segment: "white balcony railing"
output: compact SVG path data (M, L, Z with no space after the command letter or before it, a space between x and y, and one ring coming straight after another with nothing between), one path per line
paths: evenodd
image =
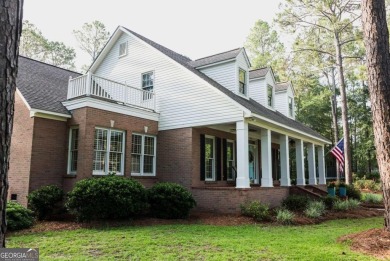
M69 81L67 98L68 100L76 97L85 96L94 96L98 97L112 100L127 105L135 106L148 109L155 111L156 107L156 101L155 94L151 92L142 90L142 89L129 86L125 84L117 82L107 79L88 73L88 74L80 76L76 78L70 78Z

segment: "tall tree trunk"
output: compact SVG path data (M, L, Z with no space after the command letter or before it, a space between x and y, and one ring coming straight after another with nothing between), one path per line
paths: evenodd
M23 0L0 0L0 73L0 161L0 239L2 247L5 248L6 218L6 209L8 186L8 178L9 160L14 111L14 97L16 86L16 80L18 65L19 42L22 26L22 16Z
M346 86L344 76L343 60L342 55L339 34L335 32L335 38L334 40L336 53L337 65L339 74L341 103L341 107L343 127L344 147L344 159L345 157L344 165L345 183L349 185L352 181L351 159L350 140L349 128L348 117L347 99L346 94Z
M368 84L370 95L375 141L377 158L379 170L383 186L383 199L385 207L385 229L390 232L390 138L390 66L389 43L389 34L386 22L385 0L362 0L362 11L363 31L367 57L368 79Z
M334 138L333 136L334 141L334 145L336 145L338 143L339 139L339 132L337 114L337 105L336 86L334 69L332 66L332 87L331 106L332 118L333 132ZM336 164L336 178L338 182L340 179L340 173L339 164Z

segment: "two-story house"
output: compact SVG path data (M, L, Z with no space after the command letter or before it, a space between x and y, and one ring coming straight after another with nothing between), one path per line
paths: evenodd
M200 210L224 212L237 212L241 203L247 200L260 200L275 206L288 195L291 184L289 151L291 147L295 147L296 159L297 185L321 186L325 184L324 145L331 142L295 119L293 86L289 83L276 83L271 67L250 71L251 66L244 47L200 59L194 61L123 27L118 27L87 73L82 75L21 57L17 90L14 134L11 151L10 188L10 198L26 205L26 194L42 185L56 184L69 191L77 181L88 177L106 175L110 173L136 179L148 187L159 181L176 182L188 188L193 194ZM309 176L305 178L305 169L308 169Z

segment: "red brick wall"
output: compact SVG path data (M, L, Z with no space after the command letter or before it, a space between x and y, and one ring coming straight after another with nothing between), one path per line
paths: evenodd
M178 129L159 132L157 143L157 151L158 155L157 164L157 172L159 179L159 181L172 182L178 183L188 188L191 188L191 178L193 170L198 163L194 165L194 162L192 156L192 150L193 146L192 141L192 128L185 128L181 129Z
M123 130L126 131L125 144L126 142L125 153L125 176L130 178L131 168L131 149L132 133L144 134L144 126L148 126L148 130L147 134L152 135L157 135L158 131L158 122L131 116L124 115L112 112L87 107L79 109L73 111L73 117L68 123L68 127L73 126L79 126L78 168L76 177L73 178L68 176L64 178L64 189L67 191L71 189L76 181L92 176L94 151L94 139L95 127L111 128L111 120L115 121L113 129ZM149 187L156 181L156 177L133 177L140 181L144 186Z
M29 186L29 182L31 158L31 152L33 131L34 119L30 117L29 110L18 94L16 92L15 99L15 109L12 138L11 143L10 165L8 181L9 179L9 185L8 198L10 199L11 194L17 194L17 201L25 206L27 205L27 197Z
M281 201L289 195L289 187L278 187L270 188L254 187L246 190L226 187L226 188L221 187L217 188L207 187L209 188L192 188L192 193L197 203L197 207L193 210L198 211L204 211L220 213L240 213L240 205L245 202L257 200L270 205L270 207L275 207L280 205Z
M43 186L48 185L56 185L62 188L62 177L66 172L66 162L67 140L67 123L63 121L34 117L34 128L32 148L31 163L30 186L29 185L30 192Z

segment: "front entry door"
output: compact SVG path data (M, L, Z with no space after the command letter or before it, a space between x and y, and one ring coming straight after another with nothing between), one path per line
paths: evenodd
M250 140L249 145L249 178L251 183L254 184L259 184L259 182L257 170L257 149L255 143L253 145Z

